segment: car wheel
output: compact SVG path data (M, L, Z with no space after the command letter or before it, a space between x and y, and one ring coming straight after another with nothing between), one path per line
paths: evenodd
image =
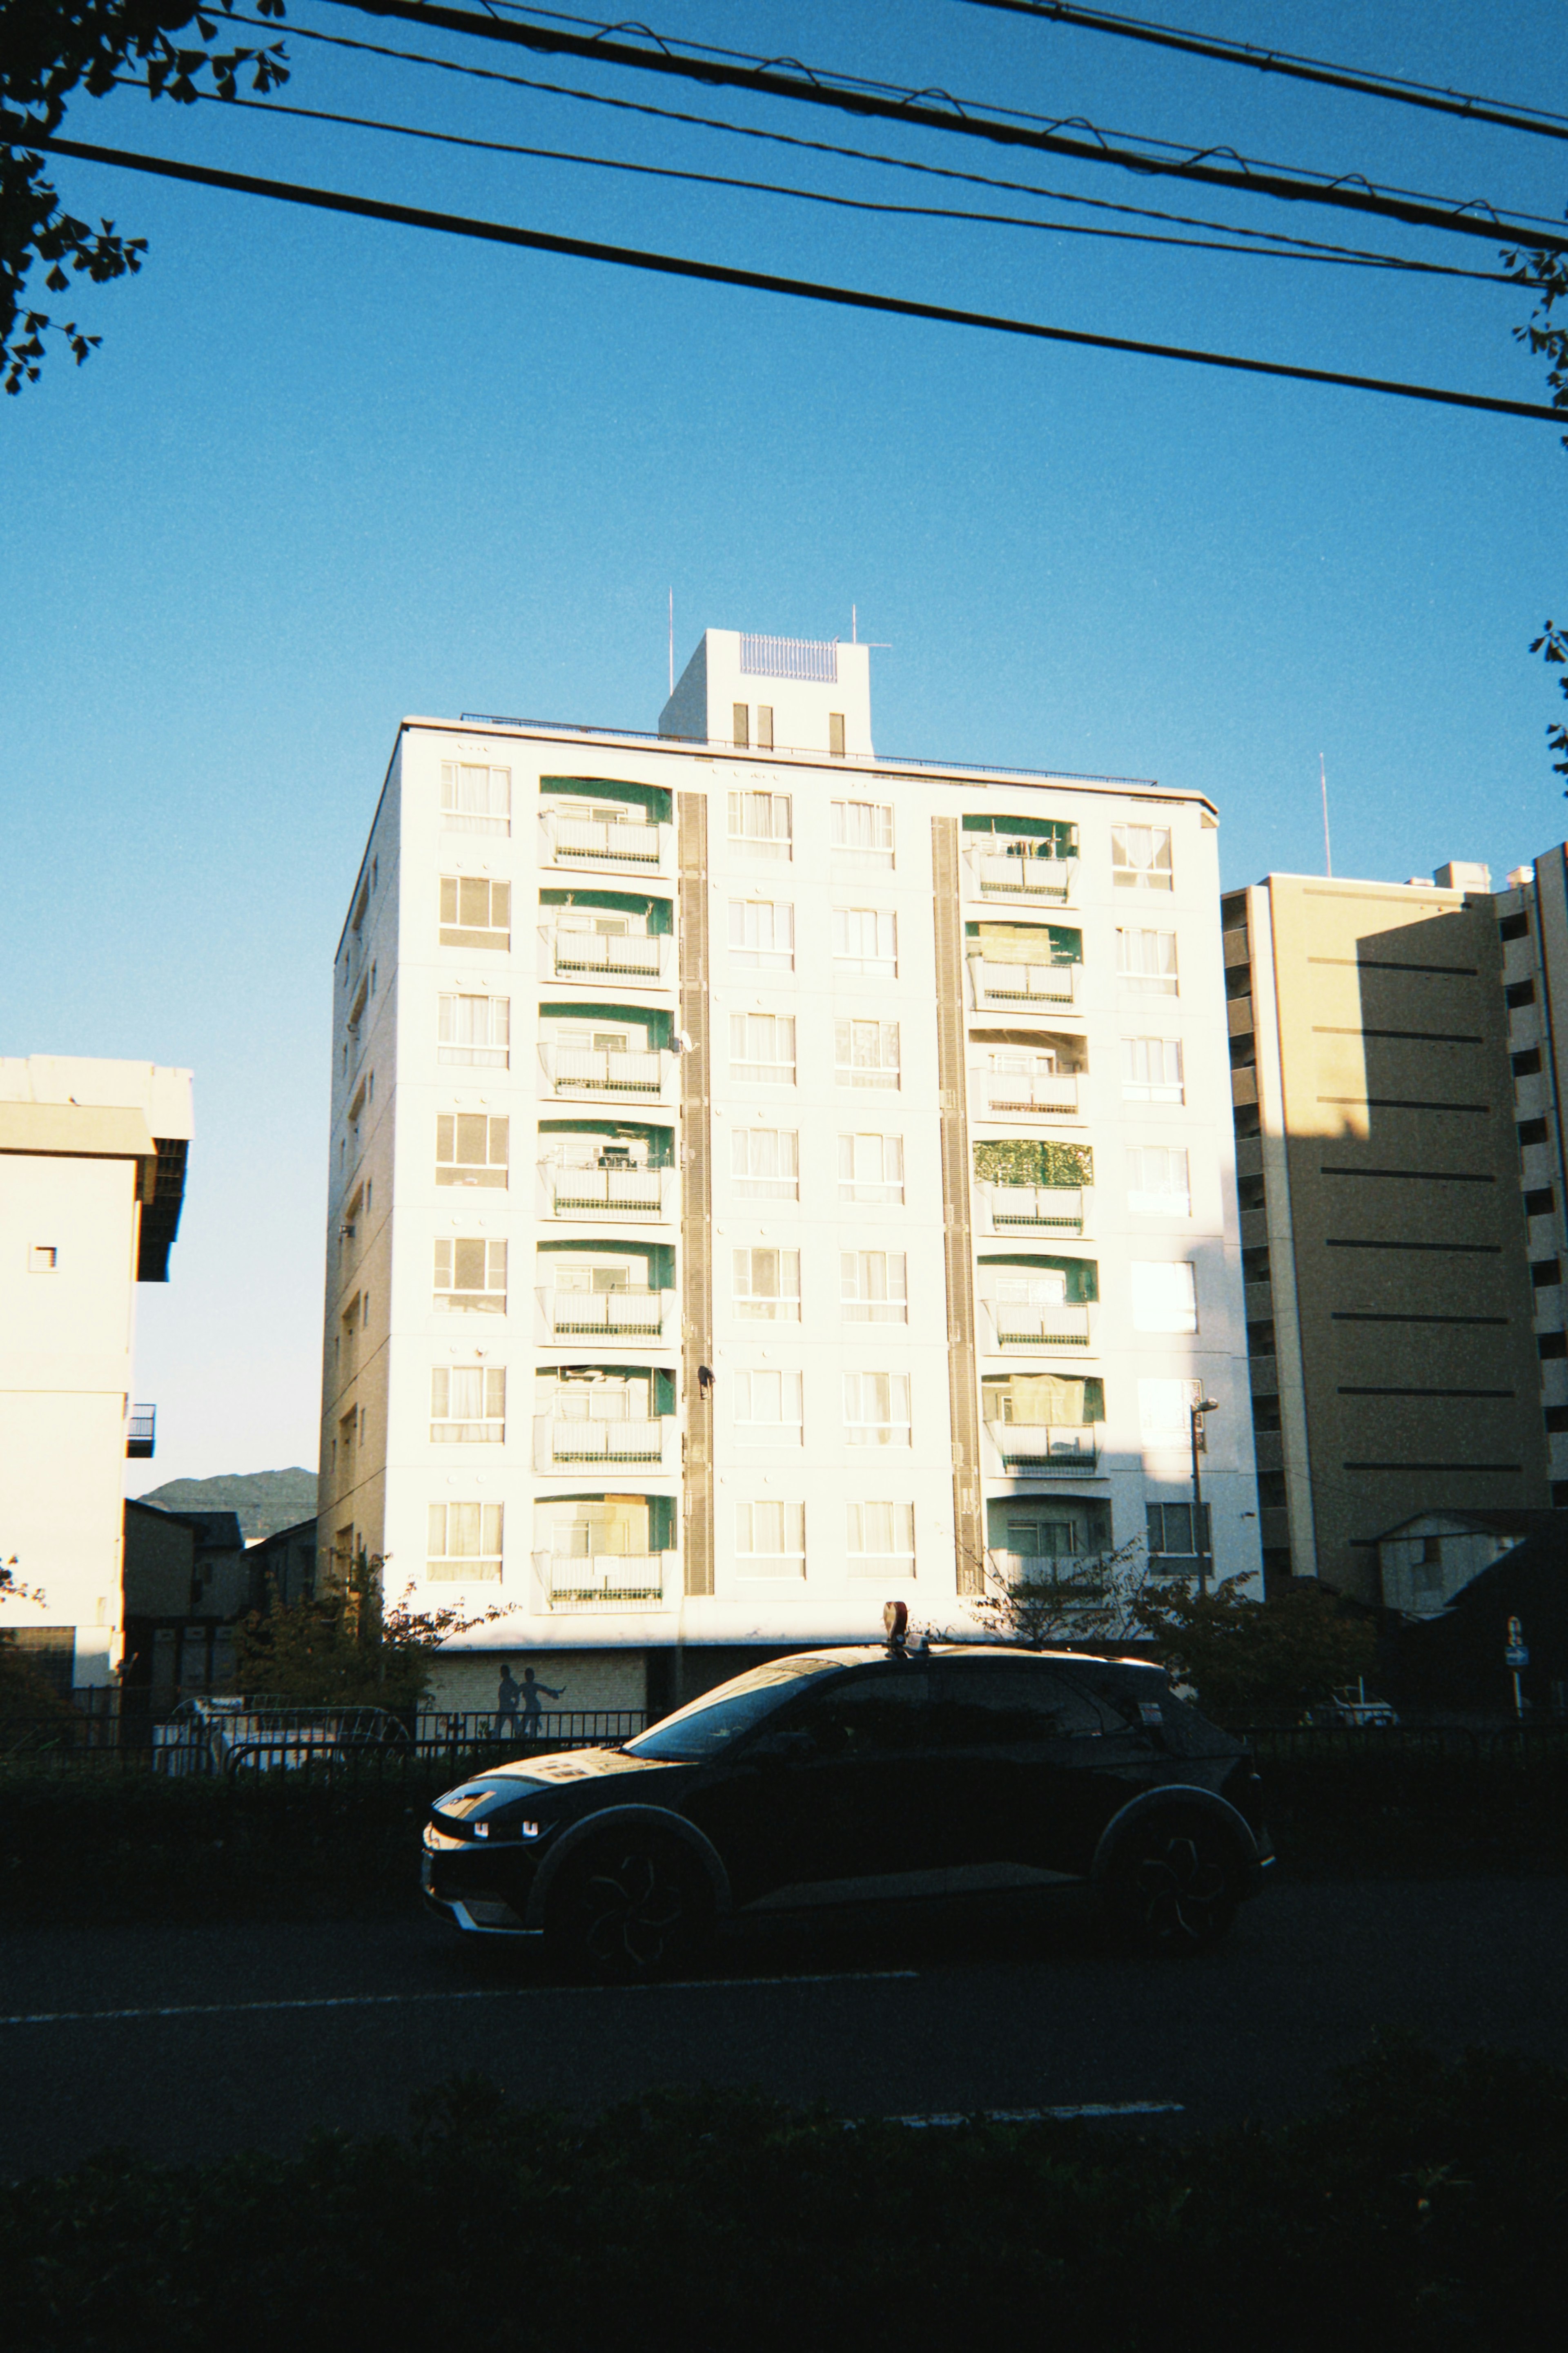
M1104 1890L1112 1921L1123 1937L1142 1949L1169 1954L1192 1953L1210 1948L1221 1940L1232 1926L1241 1896L1241 1873L1233 1843L1221 1825L1200 1812L1153 1812L1131 1826L1111 1862Z
M694 1861L672 1841L630 1832L621 1839L597 1841L566 1862L546 1907L546 1947L563 1972L604 1984L649 1983L691 1962L711 1921L712 1902Z

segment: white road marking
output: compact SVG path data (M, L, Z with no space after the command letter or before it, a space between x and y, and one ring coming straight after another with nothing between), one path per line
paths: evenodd
M1185 2105L1172 2101L1137 2101L1115 2103L1086 2103L1020 2109L974 2111L984 2122L996 2124L1184 2113ZM912 2128L958 2126L972 2120L972 2114L954 2112L895 2116L888 2120Z
M204 2004L165 2005L110 2010L27 2013L0 2016L0 2028L79 2022L103 2022L380 2007L416 2003L518 2000L529 1994L655 1993L700 1989L707 1990L914 1979L920 1973L910 1969L665 1981L641 1986L548 1986L300 1998Z

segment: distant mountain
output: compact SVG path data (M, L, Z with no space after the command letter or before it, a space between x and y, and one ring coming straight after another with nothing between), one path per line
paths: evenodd
M177 1479L142 1494L138 1500L168 1511L234 1511L247 1541L253 1541L314 1516L317 1507L317 1476L300 1467L243 1474L226 1474L203 1479Z

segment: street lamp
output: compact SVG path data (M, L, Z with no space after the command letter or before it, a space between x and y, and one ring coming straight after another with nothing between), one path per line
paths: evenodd
M1198 1563L1199 1594L1206 1595L1208 1588L1208 1552L1205 1540L1199 1461L1201 1418L1219 1409L1218 1400L1201 1394L1190 1402L1190 1426L1194 1546Z

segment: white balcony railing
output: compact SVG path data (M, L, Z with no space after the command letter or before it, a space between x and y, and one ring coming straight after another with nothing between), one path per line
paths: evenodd
M1071 1303L1041 1305L983 1298L980 1303L993 1353L1037 1353L1043 1350L1070 1349L1076 1353L1089 1349L1092 1340L1092 1309L1089 1304Z
M1017 1010L1047 1009L1076 1004L1080 965L998 961L974 954L968 959L974 1008L1004 1008Z
M542 862L604 870L626 869L642 873L670 869L670 826L637 821L628 814L627 818L610 820L549 811L542 815Z
M569 1220L613 1219L645 1223L664 1219L672 1213L676 1172L669 1168L624 1167L583 1167L547 1160L541 1165L542 1216Z
M982 1115L1018 1113L1076 1115L1079 1109L1079 1081L1076 1073L987 1069L979 1072L978 1097Z
M675 1426L670 1417L643 1419L567 1419L539 1415L534 1423L534 1459L537 1471L570 1470L584 1466L663 1468L665 1463L668 1431Z
M611 983L654 987L671 981L673 940L669 935L609 934L575 930L547 923L539 927L541 978Z
M671 1554L563 1556L542 1552L532 1556L540 1599L549 1612L605 1613L653 1610L668 1607L667 1598L676 1588L679 1556Z
M676 1091L675 1057L659 1050L618 1050L563 1045L548 1039L540 1042L539 1054L545 1092L583 1097L601 1096L644 1101L672 1099Z
M1033 1555L992 1548L986 1554L987 1565L996 1582L1014 1591L1024 1590L1044 1599L1054 1588L1061 1596L1066 1610L1096 1599L1103 1588L1085 1577L1086 1563L1071 1555Z
M1076 880L1078 862L1076 858L1060 859L1032 854L1036 847L1032 840L1015 849L971 849L967 854L972 890L983 898L1003 897L1063 905L1070 902Z
M987 1420L984 1427L994 1472L1004 1476L1028 1477L1093 1474L1100 1456L1098 1425L1053 1425Z
M598 1292L561 1291L552 1287L541 1287L537 1293L543 1339L605 1337L633 1344L659 1342L673 1321L676 1294L671 1291L630 1288Z
M1024 1232L1063 1232L1079 1234L1085 1232L1089 1197L1082 1188L1037 1187L982 1181L976 1185L976 1228L981 1231L1001 1236Z

